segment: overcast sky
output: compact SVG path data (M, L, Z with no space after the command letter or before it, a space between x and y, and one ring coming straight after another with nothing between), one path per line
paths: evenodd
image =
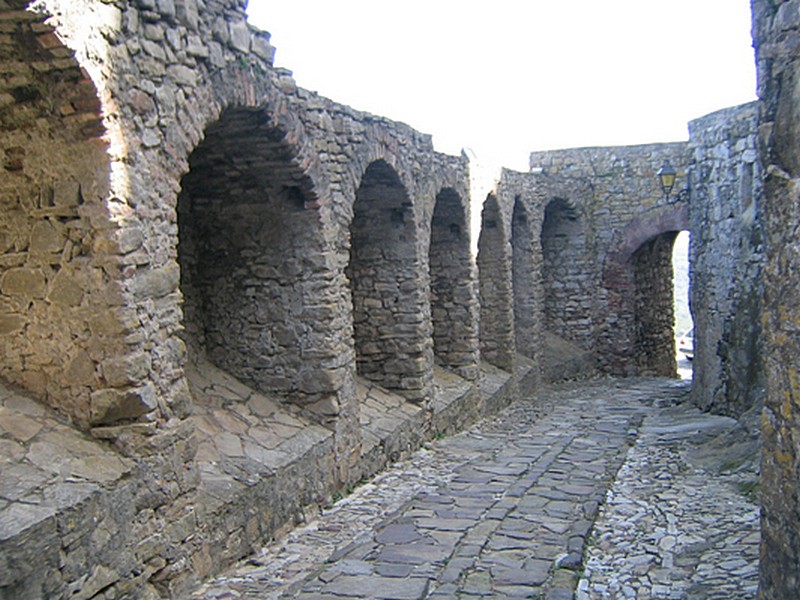
M480 162L527 170L527 154L532 150L582 146L634 144L687 139L687 121L718 109L755 99L755 68L751 44L749 0L493 0L404 0L398 3L361 0L250 0L248 11L250 22L270 32L277 51L275 65L291 69L299 85L352 107L402 121L434 137L435 149L455 155L464 147L472 150Z

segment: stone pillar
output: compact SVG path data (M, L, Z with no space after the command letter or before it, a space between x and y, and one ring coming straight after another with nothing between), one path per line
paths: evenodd
M478 377L478 332L477 303L472 260L470 255L468 226L463 201L452 188L446 188L437 195L432 219L430 249L431 309L435 360L468 380L475 381Z
M480 324L481 358L494 365L509 371L513 370L514 331L510 243L501 215L496 198L490 194L484 205L479 243L478 263L480 286L481 317Z
M541 344L541 333L538 326L540 322L538 318L541 308L535 305L535 283L538 275L534 258L534 239L531 216L524 206L520 197L516 196L514 203L511 224L512 274L514 327L516 352L532 358L537 356L536 344Z

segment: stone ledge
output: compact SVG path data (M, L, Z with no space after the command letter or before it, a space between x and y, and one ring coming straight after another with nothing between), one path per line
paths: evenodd
M479 387L482 400L483 410L483 414L492 414L500 410L511 403L517 392L516 382L510 373L506 371L488 363L482 363L480 369L481 370Z
M356 392L360 409L360 425L362 441L362 454L358 471L360 478L368 477L378 472L391 462L398 460L408 452L419 447L426 438L427 425L426 415L422 408L387 390L378 385L358 377Z
M544 378L547 382L552 383L566 380L581 379L593 376L597 374L592 354L588 351L567 340L549 332L544 333L543 367Z
M159 500L151 507L153 489L141 466L120 456L104 442L89 438L60 421L54 413L27 398L0 385L0 598L52 597L65 593L73 598L89 598L106 589L134 597L180 596L203 578L208 577L301 522L326 503L337 489L334 433L305 419L296 408L257 392L206 362L189 368L187 375L195 401L193 423L199 484L171 501ZM520 388L520 380L536 370L526 363L516 376L484 364L480 388L442 368L434 369L435 396L432 413L361 378L357 380L362 454L354 476L368 478L409 453L438 433L454 433L485 413L508 404Z
M450 435L464 429L479 419L481 415L481 401L479 393L470 382L443 368L434 366L434 396L432 404L432 429L435 435Z
M125 561L125 556L116 556L118 545L112 535L129 511L117 506L130 501L131 487L126 480L136 469L133 463L65 424L53 412L8 387L0 385L0 598L50 597L66 587L75 598L89 579L84 562L88 557L94 562L101 558L115 570Z

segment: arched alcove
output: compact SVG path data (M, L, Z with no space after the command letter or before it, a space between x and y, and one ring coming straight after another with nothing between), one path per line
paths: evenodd
M476 307L477 301L473 287L469 239L465 210L462 199L452 188L445 188L437 194L432 219L429 258L431 289L431 309L433 332L434 356L437 363L452 369L468 379L476 379L478 356Z
M368 165L357 191L351 228L350 260L346 270L352 292L354 344L358 374L387 388L401 393L410 400L421 401L427 397L430 377L431 347L429 335L429 313L421 286L420 267L417 252L417 235L413 206L406 189L395 170L382 159Z
M309 310L309 291L328 279L321 255L318 212L305 207L315 199L312 182L297 166L285 138L286 133L273 125L265 112L253 109L229 109L205 131L205 139L189 157L190 171L184 176L178 203L179 248L185 341L194 360L205 358L255 388L305 403L336 389L336 379L322 367L326 355L334 356L336 351L325 347L325 316Z
M544 309L545 329L553 334L577 343L584 347L590 347L592 298L589 289L587 262L583 226L577 209L565 199L555 198L549 202L545 208L541 237L543 263L542 274L544 293Z
M101 95L74 53L47 23L48 15L25 10L27 2L16 1L1 8L3 28L0 56L0 183L0 289L0 376L62 412L82 428L123 418L135 419L154 408L136 400L136 380L121 381L112 370L129 347L121 341L128 332L120 316L119 299L109 300L109 289L121 278L120 259L120 244L114 245L122 221L111 221L108 203L112 160L109 152L102 112ZM131 394L117 394L114 388L126 386Z
M481 357L488 362L506 370L511 370L513 366L514 338L512 286L511 278L510 245L496 198L490 194L484 204L478 248L478 261L480 289L480 339Z

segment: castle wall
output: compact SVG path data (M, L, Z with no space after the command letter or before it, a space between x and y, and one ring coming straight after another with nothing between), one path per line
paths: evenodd
M30 13L21 2L1 3L5 66L0 109L3 158L0 282L4 341L0 363L3 378L50 405L84 432L106 441L135 461L128 489L136 525L116 532L116 540L137 549L113 575L138 590L153 583L163 593L178 593L186 583L234 560L275 534L307 504L319 504L336 489L358 480L432 435L432 424L449 429L448 416L479 415L483 400L474 387L479 371L476 269L469 255L469 182L466 159L434 153L430 137L401 124L354 110L296 87L290 73L273 68L269 35L248 25L241 1L110 2L47 0ZM466 378L434 384L434 360ZM48 543L67 552L68 538L57 529L47 531ZM15 589L26 580L8 571L0 582L0 590ZM103 548L91 548L86 565L103 560ZM370 255L356 272L348 267L361 251ZM390 191L375 169L393 173ZM164 523L176 519L183 525L164 534ZM61 576L48 570L50 591ZM90 546L90 530L75 533ZM129 579L146 564L145 576ZM271 510L257 508L268 497ZM370 280L370 293L358 292Z
M762 540L759 597L765 599L788 599L796 596L800 581L800 409L800 394L800 339L797 329L800 318L800 289L797 284L800 247L797 225L800 220L800 200L797 193L800 175L800 147L797 142L800 111L797 100L800 71L796 42L800 19L797 2L754 0L752 4L758 74L760 159L764 177L764 193L762 205L765 258L763 270L764 293L761 305L763 332L763 358L766 393L762 418L762 460L760 490L762 510Z
M5 176L0 181L0 376L54 409L73 424L71 445L101 448L82 433L107 441L101 453L110 463L125 454L125 484L121 471L90 490L96 500L73 531L63 505L3 540L3 552L28 570L5 569L0 590L90 590L90 585L177 595L191 582L244 555L326 495L374 471L438 431L449 430L514 394L520 381L539 383L545 334L554 333L590 351L607 373L674 375L671 250L676 231L692 232L692 307L698 322L695 399L703 407L736 415L758 403L762 375L758 365L759 181L766 172L765 236L768 255L763 316L768 394L765 422L765 598L797 573L796 407L790 392L794 389L793 272L795 139L794 64L781 36L795 29L794 3L754 3L761 55L762 143L771 153L763 170L755 161L754 108L730 109L692 122L690 143L561 150L531 154L532 173L505 171L483 207L477 266L470 258L468 160L435 153L430 138L402 124L346 107L297 87L289 72L273 68L269 35L247 25L242 0L101 2L93 0L42 0L33 14L18 0L1 0L0 41L6 57L0 77L0 146ZM679 186L665 199L655 175L665 158L679 170ZM28 578L37 559L25 540L48 547L45 584ZM126 503L125 519L113 518L115 497ZM52 485L71 485L67 472L50 475ZM94 536L92 522L106 522L109 536ZM14 453L30 441L16 431ZM59 573L61 550L70 567ZM88 580L78 571L93 564Z
M637 276L637 249L660 236L688 228L685 197L664 198L655 173L666 158L684 175L689 162L686 143L606 148L583 148L531 153L531 174L508 174L501 185L508 196L516 190L532 202L537 241L533 244L542 268L542 298L540 320L544 329L592 351L599 366L607 372L621 375L662 373L663 357L670 352L674 364L674 344L671 325L659 324L659 311L672 303L672 269L668 251L651 255L639 272L647 271L654 279L670 283L656 288ZM645 350L645 346L658 347L660 351Z
M758 115L756 106L752 104L726 109L690 122L690 144L694 152L690 176L691 197L690 214L692 236L690 251L691 281L691 303L694 322L693 400L700 408L736 416L761 403L764 383L761 364L759 303L762 292L760 273L763 257L760 206L762 172L757 160L756 125Z

